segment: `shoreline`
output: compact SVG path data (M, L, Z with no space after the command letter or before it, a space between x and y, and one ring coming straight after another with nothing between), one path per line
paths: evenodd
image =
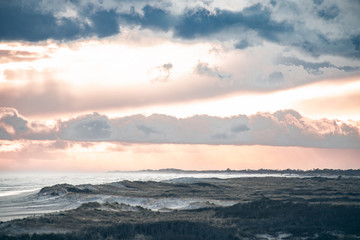
M61 184L43 188L31 200L40 200L46 202L56 201L64 203L77 202L78 206L68 210L44 214L0 223L0 239L86 239L94 235L98 239L126 239L130 240L149 239L233 239L280 239L281 235L290 238L313 239L350 239L360 237L360 197L360 178L308 178L252 177L254 178L200 179L155 182L151 181L124 181L95 185L77 185ZM182 204L186 207L172 208L172 204ZM220 203L227 202L232 204L225 205Z

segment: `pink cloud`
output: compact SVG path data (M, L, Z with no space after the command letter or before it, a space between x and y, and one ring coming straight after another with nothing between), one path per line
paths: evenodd
M48 127L43 124L28 121L13 109L2 108L0 121L1 137L8 140L12 139L51 140L60 140L97 142L158 143L229 145L259 145L282 146L296 146L322 148L347 148L360 149L360 127L339 121L326 119L315 120L304 117L294 110L284 110L273 113L259 113L252 115L240 115L224 118L201 115L185 118L177 118L165 115L155 114L148 117L141 115L135 115L118 118L112 118L96 113L84 115L65 121L59 121L55 127Z

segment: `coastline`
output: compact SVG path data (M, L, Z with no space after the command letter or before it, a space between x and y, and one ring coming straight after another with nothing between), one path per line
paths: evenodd
M193 224L206 231L229 234L234 232L231 239L241 239L246 236L261 239L268 234L275 237L282 233L314 240L316 234L327 234L333 237L338 233L360 237L360 232L344 227L340 222L347 221L344 217L359 223L360 199L359 178L331 178L313 177L309 178L255 177L250 178L208 179L182 179L167 181L125 181L96 185L56 185L42 189L35 197L44 200L75 201L80 205L69 210L0 223L0 236L19 240L23 233L30 239L35 234L50 238L47 234L56 234L61 239L66 239L67 234L79 237L97 226L99 232L108 231L116 226L116 229L134 229L125 239L135 239L139 234L150 239L158 239L158 235L145 234L142 230L146 225L149 229L168 226L176 236L175 226L187 228ZM250 227L253 221L264 221L264 226L275 225L273 230L266 228L262 228L255 224L257 231L243 229L244 225ZM315 226L306 224L306 221L314 222L322 220L326 224L317 231ZM290 225L278 223L286 220L292 224L298 224L298 228L306 231L298 234ZM179 208L170 207L180 203L184 205ZM305 222L299 221L300 217L306 218ZM248 208L253 209L244 215ZM265 210L272 213L266 215ZM227 201L228 205L220 204ZM197 236L198 232L194 233L188 232Z

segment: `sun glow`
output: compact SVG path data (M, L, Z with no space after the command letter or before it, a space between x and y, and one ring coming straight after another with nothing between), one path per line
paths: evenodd
M3 152L11 152L18 151L24 148L24 144L21 142L16 142L4 140L1 140L0 143L0 153Z
M10 69L14 71L21 70L28 70L27 78L31 77L29 74L33 75L35 71L47 73L45 78L68 83L74 86L79 86L88 88L128 86L134 86L140 84L150 84L157 76L153 70L158 68L166 64L171 64L171 81L180 80L182 76L186 75L194 71L194 67L199 60L205 61L211 63L218 61L213 51L214 44L208 43L197 43L191 44L172 42L165 39L158 39L156 43L152 42L145 44L134 45L130 44L124 38L117 41L113 41L109 40L94 40L74 42L69 45L58 45L54 44L44 45L28 45L19 43L13 44L1 44L0 49L12 51L25 51L29 54L33 54L36 59L29 58L27 62L26 57L20 62L9 62L1 68L6 69ZM23 79L21 71L18 71L12 81ZM43 79L38 77L33 77L33 81L38 81ZM7 76L3 76L3 82Z
M77 86L85 84L90 87L109 86L132 86L144 83L149 84L156 76L153 70L158 68L166 64L171 64L171 76L172 80L177 79L181 76L193 71L193 67L198 60L195 56L201 56L208 61L214 61L214 57L209 50L212 48L212 45L199 43L195 44L184 44L167 42L156 45L146 46L134 46L117 43L98 45L91 41L89 44L82 44L77 48L73 49L67 48L60 48L53 57L51 63L56 70L56 77Z
M168 168L177 168L193 170L232 169L258 169L262 168L283 169L289 168L298 169L327 168L359 168L359 163L356 158L359 154L359 150L331 149L322 149L295 147L260 146L205 145L193 144L139 144L68 142L66 148L55 149L52 141L37 148L38 142L29 143L13 142L9 144L2 141L0 147L0 156L2 160L0 164L0 169L15 170L38 170L82 171L136 170ZM39 154L40 149L48 152L45 154ZM18 161L12 161L14 157ZM338 161L339 157L343 161Z
M194 102L187 104L182 104L160 105L121 111L121 112L114 110L106 112L107 116L117 117L141 113L147 116L156 113L160 113L183 118L189 117L200 114L204 114L214 116L227 117L241 114L250 115L259 112L274 112L283 109L298 109L301 113L314 118L318 118L327 117L331 119L338 119L346 122L350 119L360 119L360 111L348 111L347 115L331 112L325 113L320 111L314 112L310 106L306 106L301 103L321 97L331 97L336 96L345 98L349 94L356 94L360 95L360 80L352 79L345 84L338 84L343 80L333 81L326 81L296 88L279 91L265 94L245 93L235 95L226 96L216 99L207 99L202 101Z

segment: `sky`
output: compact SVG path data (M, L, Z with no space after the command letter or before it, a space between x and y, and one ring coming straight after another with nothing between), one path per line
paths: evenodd
M356 0L309 0L305 1L277 0L162 0L158 1L146 0L6 0L0 2L0 171L98 171L173 168L201 170L218 169L266 169L360 168L360 24L360 2Z

